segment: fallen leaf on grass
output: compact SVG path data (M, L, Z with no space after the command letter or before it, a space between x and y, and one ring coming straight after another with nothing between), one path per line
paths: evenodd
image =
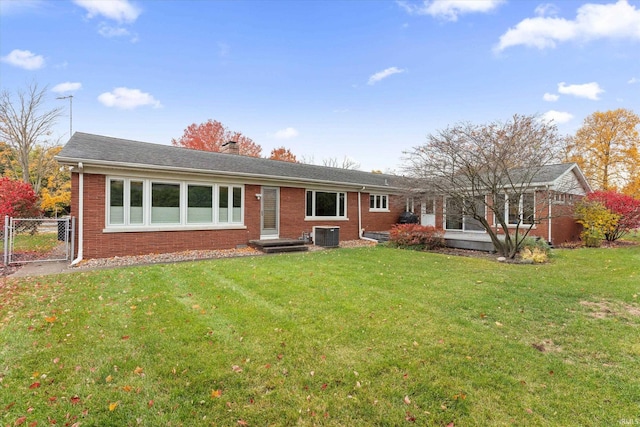
M79 404L81 401L81 400L78 395L74 395L74 396L70 398L70 402L75 405L75 404Z
M23 424L25 421L26 423L26 416L22 416L17 419L16 420L14 424L16 426Z
M211 398L217 398L221 397L222 391L219 389L215 390L214 389L211 393Z
M416 420L416 419L410 412L406 412L406 415L405 420L409 422L415 422Z
M233 365L232 368L233 371L237 373L241 373L242 372L242 368L241 367L237 365Z
M117 407L119 404L119 402L114 402L109 404L109 411L114 411Z
M107 383L111 382L113 378L111 377L113 376L109 375L105 378L105 380Z
M128 392L130 392L132 390L132 386L128 385L126 385L122 387L123 391Z
M138 375L142 376L143 374L143 368L141 367L136 367L133 372Z
M41 382L36 382L32 383L29 387L29 389L32 389L39 388L41 384L39 383Z
M408 396L405 396L403 400L406 405L407 403L407 405L411 404L411 401Z
M238 420L237 424L241 426L248 426L248 423L245 421L241 419L239 420Z
M55 322L57 318L55 317L57 316L51 316L49 317L45 317L45 321L49 323L51 323Z

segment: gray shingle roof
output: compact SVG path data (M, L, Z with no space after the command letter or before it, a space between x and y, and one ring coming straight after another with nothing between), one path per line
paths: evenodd
M392 175L373 173L320 166L271 160L260 158L188 149L177 147L76 132L57 156L58 162L75 164L81 162L87 165L107 165L136 168L159 169L188 172L200 172L250 178L266 177L273 179L287 181L298 181L302 183L337 184L393 189L393 180L399 178Z

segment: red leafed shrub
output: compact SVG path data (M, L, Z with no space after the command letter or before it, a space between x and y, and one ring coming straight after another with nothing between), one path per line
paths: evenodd
M6 215L13 217L23 217L27 218L39 216L41 212L38 206L38 198L31 185L22 181L17 181L4 177L0 179L0 223L2 226L2 230L4 230L4 220Z
M398 224L393 226L390 232L390 242L397 247L413 247L417 249L423 249L427 250L442 247L444 246L444 231L431 226L424 226L417 224Z
M615 191L596 191L586 196L587 200L601 203L605 207L612 213L620 217L613 231L605 233L605 237L607 241L614 241L633 230L640 228L640 200L634 198L630 196L619 193Z

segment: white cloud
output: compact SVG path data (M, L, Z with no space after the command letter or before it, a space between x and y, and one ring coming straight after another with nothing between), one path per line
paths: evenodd
M640 79L639 79L635 77L632 78L626 83L631 84L635 84L640 82Z
M450 21L457 21L459 15L470 13L486 13L492 11L506 0L423 0L421 4L416 5L403 0L398 0L397 4L410 14L427 15L444 19Z
M147 93L142 92L138 89L131 89L124 87L114 88L113 92L105 92L98 96L98 100L104 105L108 107L114 107L124 109L133 109L142 106L151 106L154 108L159 108L163 105L151 95Z
M291 127L287 127L287 128L277 131L273 136L277 139L290 139L295 137L299 135L299 133L295 128Z
M567 85L563 82L558 84L558 92L562 94L570 95L582 98L585 98L593 100L598 100L601 93L605 92L599 85L597 82L593 82L582 84Z
M536 7L534 13L538 16L555 16L558 14L559 10L557 6L553 4L549 3L545 4L541 4Z
M551 110L542 115L542 120L546 122L552 122L555 124L561 124L566 123L573 119L574 116L571 113Z
M81 89L82 85L80 82L65 82L59 84L55 86L51 89L53 92L59 93L72 92Z
M2 61L14 66L22 68L28 70L35 70L43 67L45 62L44 58L40 55L37 55L27 50L14 49L14 50L4 57L0 58Z
M546 92L543 96L543 99L548 102L554 102L558 100L559 98L559 96L555 94L547 93Z
M369 85L373 85L379 81L380 81L394 74L406 72L405 71L404 69L400 69L396 67L391 67L376 73L371 76L370 77L367 84Z
M122 23L133 23L142 12L140 8L131 3L127 0L102 0L98 1L94 0L74 0L75 4L83 8L87 11L87 17L91 18L99 16Z
M122 27L115 27L108 25L105 23L101 23L98 29L98 33L104 37L108 38L129 36L131 33L126 28Z
M495 50L500 51L512 46L523 45L540 49L555 47L557 43L574 40L583 41L605 38L640 40L640 11L634 5L630 5L627 0L619 0L615 3L607 4L585 4L578 9L575 20L568 20L563 18L539 16L525 19L510 29L501 36Z

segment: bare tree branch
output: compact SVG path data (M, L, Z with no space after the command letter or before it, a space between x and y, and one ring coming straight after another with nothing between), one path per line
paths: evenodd
M558 162L561 142L554 125L540 121L534 116L514 115L511 120L480 125L461 123L428 136L425 144L405 153L405 174L410 178L405 184L411 193L448 196L448 209L473 221L474 227L480 227L488 233L497 251L505 256L514 257L522 241L535 224L522 214L517 218L509 218L505 208L507 204L516 206L522 211L524 201L532 191L534 180L546 165ZM527 213L539 220L549 216L536 204L532 207L537 211ZM491 217L495 218L493 226L487 219ZM502 233L498 232L496 225L501 228Z
M33 83L25 90L18 90L15 97L8 91L0 92L0 139L4 140L14 151L19 165L22 170L22 180L30 183L30 175L29 162L32 151L40 144L44 144L52 132L52 128L61 114L63 108L57 108L42 112L46 99L47 87L40 89L37 83Z

